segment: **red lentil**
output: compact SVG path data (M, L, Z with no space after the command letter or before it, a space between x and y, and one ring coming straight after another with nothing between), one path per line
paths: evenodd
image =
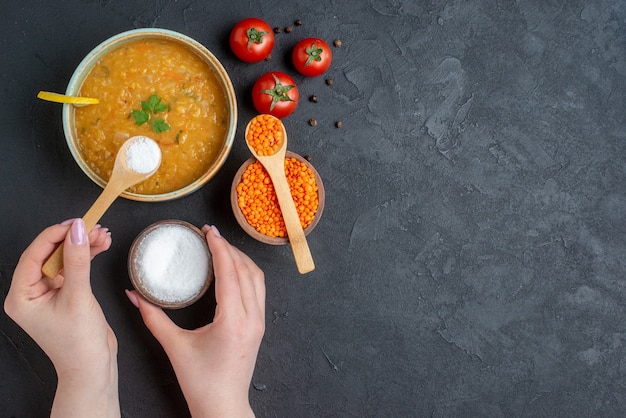
M251 122L247 133L246 140L258 155L265 156L273 155L280 147L283 143L283 133L280 120L270 115L263 114L261 115L257 115Z
M248 166L242 175L241 180L237 187L238 205L249 224L262 234L272 237L286 237L287 233L282 214L271 179L260 162L256 161ZM302 227L306 228L312 222L317 210L319 202L318 193L318 188L313 171L305 164L294 158L285 158L285 173Z

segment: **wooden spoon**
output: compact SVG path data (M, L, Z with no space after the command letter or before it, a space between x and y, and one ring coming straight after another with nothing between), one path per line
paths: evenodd
M285 156L287 145L287 136L285 128L280 120L276 119L282 129L283 137L282 145L278 148L274 154L267 156L258 155L255 149L246 141L248 147L253 155L265 168L269 175L274 187L286 227L289 240L298 270L302 274L310 272L315 269L314 263L291 193L285 174ZM250 121L246 127L245 136L247 138L252 121Z
M136 136L130 138L122 145L117 154L111 176L104 189L100 195L83 217L87 232L91 231L117 197L124 191L130 187L148 178L155 173L161 162L161 156L160 149L156 143L148 137ZM42 271L47 277L54 279L63 267L63 242L42 266ZM143 164L135 159L142 157L136 152L145 150L153 154ZM132 144L135 148L129 154L128 150Z

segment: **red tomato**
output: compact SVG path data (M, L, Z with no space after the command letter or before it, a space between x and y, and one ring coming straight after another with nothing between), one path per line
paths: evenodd
M299 94L298 90L294 81L289 75L281 72L269 72L258 78L253 87L252 96L254 106L257 111L262 114L270 114L278 118L284 118L293 112L298 104Z
M296 44L292 53L292 60L297 71L306 76L318 76L325 72L330 66L332 59L332 53L328 44L321 39L317 38L305 38Z
M266 58L270 53L274 45L274 34L270 26L263 20L256 18L248 18L240 21L233 28L230 35L230 46L234 54L240 59L246 62L257 62Z

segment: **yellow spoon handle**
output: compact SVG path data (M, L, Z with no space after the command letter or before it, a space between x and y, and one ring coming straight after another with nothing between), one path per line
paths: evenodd
M52 92L40 91L37 96L40 99L47 101L59 103L63 103L72 104L79 107L94 104L98 104L99 100L95 98L81 97L73 96L69 96Z

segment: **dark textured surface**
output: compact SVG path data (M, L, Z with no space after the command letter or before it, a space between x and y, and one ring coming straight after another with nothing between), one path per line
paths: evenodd
M239 134L226 166L210 184L187 198L157 205L118 200L101 221L113 231L113 248L93 262L93 288L119 340L120 394L123 417L183 417L188 413L166 357L122 292L130 286L125 267L128 246L139 231L157 219L178 218L197 224L215 223L229 240L251 255L267 273L267 327L251 389L251 401L258 417L377 417L626 416L625 236L626 232L626 7L622 0L572 1L314 1L152 1L24 1L5 4L0 20L2 150L0 156L2 209L0 274L2 294L6 294L15 263L23 249L44 226L84 213L100 191L78 168L67 149L61 127L61 107L35 99L38 89L63 91L76 65L96 44L123 30L155 26L179 31L200 41L222 60L237 90L240 111ZM286 121L292 151L309 156L325 182L327 199L323 220L308 238L318 269L305 277L298 276L289 248L264 246L247 238L235 222L227 198L236 168L249 156L240 133L254 112L249 99L251 84L262 73L273 68L295 74L287 60L290 49L302 36L342 39L329 73L335 84L296 76L304 100ZM54 369L32 341L2 314L0 318L0 417L40 417L48 413L55 387ZM234 22L249 15L264 18L273 26L288 26L299 18L304 24L278 36L272 61L251 65L237 61L228 49L227 36ZM214 303L209 295L193 307L171 314L180 325L196 326L210 320ZM311 93L320 97L317 105L305 100Z

